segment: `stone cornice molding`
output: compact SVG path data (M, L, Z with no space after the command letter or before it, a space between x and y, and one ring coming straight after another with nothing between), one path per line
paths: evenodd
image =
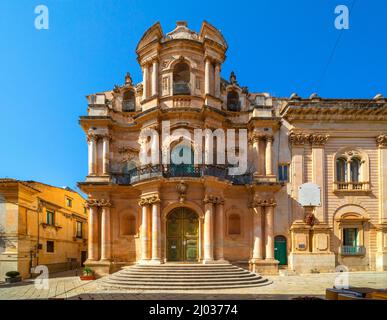
M376 137L376 141L379 147L387 147L387 134L382 134Z

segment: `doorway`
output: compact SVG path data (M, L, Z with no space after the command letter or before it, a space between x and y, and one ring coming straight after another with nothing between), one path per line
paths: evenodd
M166 242L167 246L167 260L170 261L194 262L198 261L198 229L199 224L198 215L193 210L182 207L181 208L177 208L171 211L167 218L167 234L166 232L167 240Z
M275 250L274 248L275 255L275 259L279 261L279 265L287 265L287 241L285 236L279 235L280 236L276 236L274 240Z

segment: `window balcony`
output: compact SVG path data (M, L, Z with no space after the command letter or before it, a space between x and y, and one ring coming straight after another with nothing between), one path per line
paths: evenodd
M366 249L364 246L348 246L344 245L346 246L341 246L340 250L340 254L343 255L354 256L365 255Z
M336 191L370 191L369 186L369 182L334 182L334 186L333 190Z

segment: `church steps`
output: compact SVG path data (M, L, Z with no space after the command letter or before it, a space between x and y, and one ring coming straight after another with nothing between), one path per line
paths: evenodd
M137 265L123 268L122 270L111 275L102 280L102 286L111 288L134 289L145 289L154 290L165 289L167 290L172 289L176 290L226 288L234 288L269 285L271 282L259 275L230 264L214 265L205 265L165 264L160 266L150 265Z

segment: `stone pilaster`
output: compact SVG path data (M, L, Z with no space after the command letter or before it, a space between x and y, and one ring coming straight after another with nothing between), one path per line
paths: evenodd
M109 174L110 164L110 144L111 136L110 134L106 134L102 136L103 142L103 149L102 166L103 172L101 172L105 175L107 175Z
M224 199L220 198L218 198L216 202L215 228L215 259L218 260L224 260Z
M212 263L214 260L214 252L213 237L213 233L214 225L213 227L214 213L214 205L216 202L216 198L211 195L206 195L204 201L205 210L204 221L204 256L203 263Z
M87 199L86 204L89 209L88 226L88 260L91 261L97 261L99 257L98 256L98 232L99 234L98 227L99 223L98 222L98 205L96 201L94 200L88 200Z
M263 238L262 229L262 225L263 207L261 206L257 206L252 208L253 210L253 250L252 259L254 263L257 260L262 260L263 256L262 251L262 242Z
M265 162L266 176L273 176L273 166L272 162L273 162L272 156L272 152L273 136L266 136L266 141L265 158Z
M111 259L111 237L110 212L110 208L111 204L109 200L105 200L101 201L100 206L102 207L101 212L101 260L104 261L110 261Z
M148 69L149 67L146 63L143 67L143 83L142 81L143 87L143 91L142 100L146 100L148 97L148 93L149 75L149 71Z
M312 134L309 136L309 140L312 146L312 182L320 186L321 194L320 192L321 206L316 208L315 209L316 218L322 223L327 221L325 206L325 156L325 145L327 142L329 136L325 134Z
M87 135L88 147L88 175L95 175L97 172L97 135L91 132L90 131Z
M149 202L152 208L152 263L157 263L157 264L161 263L161 229L160 206L160 200L158 196L154 196L149 199Z
M210 79L211 75L211 60L207 57L205 60L205 95L210 95L211 93L211 83Z
M150 224L149 217L149 204L147 199L146 198L142 198L139 202L140 207L141 205L142 211L141 235L140 233L141 240L141 261L144 262L148 261L151 257L150 252L150 245L149 228Z
M158 93L158 60L156 59L154 59L152 63L152 85L151 87L152 91L151 96L156 96Z

